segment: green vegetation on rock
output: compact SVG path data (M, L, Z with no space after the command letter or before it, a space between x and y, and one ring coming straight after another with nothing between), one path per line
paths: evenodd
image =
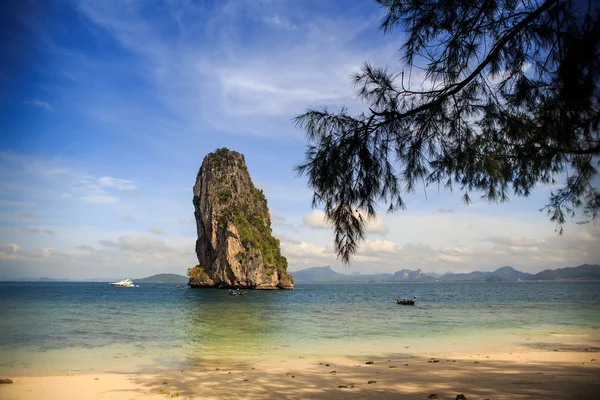
M280 244L279 240L272 236L272 232L269 221L257 214L252 213L248 208L241 209L236 209L233 214L233 220L240 233L240 239L245 248L255 248L259 249L263 258L264 266L267 270L269 275L275 269L283 271L287 269L287 259L280 254Z
M211 153L209 153L209 156L215 161L220 163L221 159L229 155L232 151L225 147L218 149Z
M188 268L187 274L190 279L196 282L203 282L207 283L212 281L211 279L202 266L198 265L194 266L196 267Z
M273 238L266 198L263 191L252 186L249 193L243 198L234 199L228 180L224 176L220 176L211 182L210 192L215 193L217 197L218 206L218 225L223 228L230 222L236 225L239 232L241 242L246 250L244 254L250 249L259 249L263 259L263 266L267 271L270 276L276 269L283 275L287 274L287 259L281 255L279 239ZM223 164L228 157L236 153L226 148L221 148L209 154L212 168L217 171L224 171ZM248 175L248 181L250 182L248 169L239 165L239 171ZM232 200L232 204L227 203Z
M232 192L231 191L230 189L223 189L219 194L219 195L218 199L220 204L225 204L231 197Z

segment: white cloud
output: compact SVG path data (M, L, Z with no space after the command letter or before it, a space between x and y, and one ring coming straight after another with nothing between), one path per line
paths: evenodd
M319 229L328 229L332 228L331 224L326 221L326 217L324 212L316 209L309 212L308 214L304 215L302 219L305 225L312 228Z
M316 209L303 216L303 221L306 226L317 229L332 229L332 224L327 221L325 213L322 211ZM367 221L365 229L365 233L384 234L388 234L389 229L382 219L378 216L370 219L365 212L359 209L360 216Z
M295 257L300 258L309 257L316 258L325 257L330 258L331 254L325 247L319 246L312 243L301 242L297 244L292 243L285 245L285 254L291 257Z
M365 219L366 217L368 221L365 230L368 233L372 233L384 235L388 233L389 229L382 219L378 216L370 219L366 216L366 213L361 211Z
M398 252L398 245L392 241L379 239L375 240L371 240L367 239L364 243L361 244L358 254L371 255L380 255L383 253L394 254Z
M332 250L327 246L321 246L313 243L303 242L297 243L292 243L282 242L281 251L288 261L288 267L290 271L316 266L330 265L332 260L335 261L336 257L330 250Z

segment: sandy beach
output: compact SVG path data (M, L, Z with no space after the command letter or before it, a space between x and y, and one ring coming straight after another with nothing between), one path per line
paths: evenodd
M515 349L507 352L430 354L394 356L363 359L346 358L322 359L303 357L248 364L201 365L194 369L148 373L119 374L115 373L86 373L70 372L62 375L46 376L11 376L14 383L0 385L0 398L7 400L36 399L42 400L61 399L161 399L170 398L193 399L221 399L225 398L268 399L425 399L434 394L440 399L454 399L461 393L468 399L597 399L600 392L600 348L584 344L577 346L554 346L550 348Z

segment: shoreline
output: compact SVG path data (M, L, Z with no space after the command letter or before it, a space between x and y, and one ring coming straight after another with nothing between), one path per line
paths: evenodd
M525 348L520 346L500 351L447 352L411 354L384 354L377 357L349 357L294 356L235 363L220 363L214 360L201 362L190 368L120 373L85 371L70 371L62 375L0 376L12 379L14 384L0 384L0 397L6 400L37 399L42 400L63 399L160 399L171 398L192 399L244 398L251 399L355 398L400 399L425 399L433 393L440 399L455 399L458 394L463 394L468 399L596 399L600 390L600 348L595 340L577 345L552 343L541 343Z
M504 330L473 330L466 332L456 332L426 337L412 335L393 338L388 337L375 340L349 339L332 339L303 341L286 345L274 342L268 347L263 345L247 348L230 345L205 351L191 346L180 346L173 343L117 344L94 347L72 347L49 349L31 347L27 348L16 347L0 349L0 376L64 376L72 373L97 374L108 372L114 373L157 372L166 370L187 369L200 365L266 364L301 358L314 359L337 359L349 355L356 359L390 357L396 358L419 357L431 357L441 355L456 357L481 353L492 354L554 350L574 352L582 351L586 348L600 350L600 341L594 329L580 329L572 333L561 333L542 331L515 332Z

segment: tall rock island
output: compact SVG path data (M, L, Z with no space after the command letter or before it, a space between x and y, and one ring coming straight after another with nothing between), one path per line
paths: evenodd
M242 154L222 148L207 155L204 159L195 183L193 200L198 238L196 244L196 252L199 263L196 267L188 269L189 280L188 285L192 287L211 288L293 289L293 280L287 270L287 260L280 252L280 242L272 234L270 217L264 193L253 185Z

